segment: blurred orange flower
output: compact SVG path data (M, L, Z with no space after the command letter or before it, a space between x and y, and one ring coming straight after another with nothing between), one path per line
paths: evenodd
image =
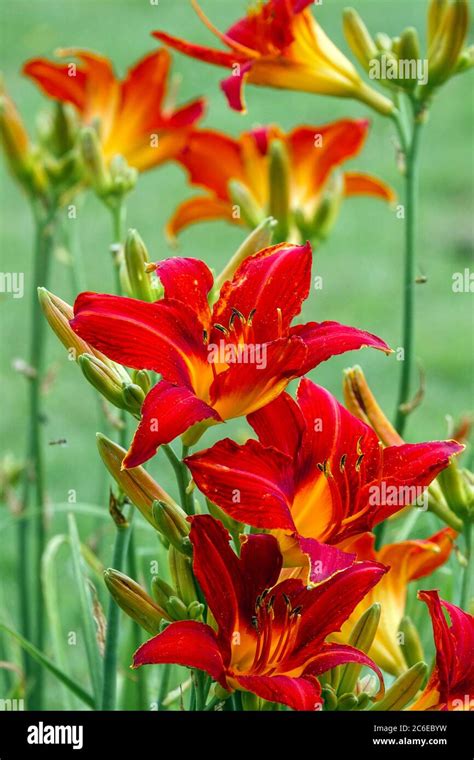
M281 190L281 185L272 174L272 151L278 141L283 147L287 163L289 234L292 240L297 228L302 238L317 236L325 222L323 205L330 195L334 199L336 215L341 197L361 194L370 195L391 202L395 196L390 187L375 177L357 172L346 172L340 177L339 190L335 186L336 168L359 153L365 142L369 127L369 121L344 119L321 126L299 126L286 134L276 125L266 126L242 133L238 139L210 130L194 130L177 159L189 172L191 183L205 188L209 193L188 199L179 205L168 224L167 231L171 239L188 226L199 221L221 219L254 227L269 214L278 215L278 204L272 204L272 192Z
M105 159L109 162L117 154L123 155L129 165L140 171L144 171L175 157L183 147L190 129L203 116L204 104L203 99L196 99L177 109L165 103L168 76L171 62L170 54L164 49L149 54L140 60L129 70L124 80L117 79L110 61L101 55L85 50L72 48L57 51L57 55L68 60L64 63L53 62L43 58L32 59L24 65L23 72L34 80L45 93L54 99L72 104L79 114L84 125L95 126L98 130Z

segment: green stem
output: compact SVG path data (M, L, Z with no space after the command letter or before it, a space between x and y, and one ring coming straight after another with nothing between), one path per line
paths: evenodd
M172 670L172 664L166 664L161 667L161 680L159 688L157 700L158 706L158 710L162 709L163 702L168 692L170 679Z
M404 406L409 401L410 395L414 356L414 324L415 290L416 240L416 232L418 189L418 162L419 142L422 123L415 110L412 136L406 144L406 136L399 124L400 137L405 148L405 248L402 335L402 343L404 354L401 370L395 426L400 435L403 435L407 418L407 412Z
M44 632L44 609L41 580L41 560L45 544L44 485L41 439L41 386L43 374L45 333L46 322L43 317L37 295L37 287L48 285L51 256L54 241L56 205L48 213L34 207L36 234L34 261L33 286L32 290L29 365L32 371L29 383L28 417L29 422L25 476L22 499L22 510L28 509L31 494L33 490L35 495L34 504L38 511L37 516L31 523L34 544L30 548L28 522L21 520L18 524L18 582L21 629L25 637L34 642L38 649L43 650ZM43 673L42 668L25 658L25 673L33 676L33 686L31 694L30 709L41 709ZM31 617L31 603L28 584L28 565L27 558L30 554L33 558L33 575L35 587L35 618L33 623Z
M147 686L147 668L138 668L135 672L137 678L136 687L138 699L138 709L143 710L148 709ZM132 527L130 529L130 535L128 551L128 558L130 577L138 582L138 569L136 560L135 533ZM138 649L142 642L140 626L132 620L133 652Z
M169 444L163 444L162 447L166 455L174 470L178 486L181 506L185 510L187 514L193 514L194 511L193 506L192 496L186 492L189 481L189 473L186 466L177 456ZM183 458L187 457L188 447L183 446Z
M460 607L465 610L468 610L469 606L470 598L469 594L472 569L472 561L473 557L472 546L472 533L473 523L469 520L465 526L464 532L466 565L465 566L463 572L460 601Z
M114 710L116 706L118 650L119 634L120 609L111 595L108 603L107 624L104 657L104 677L101 710ZM131 527L129 523L117 527L113 553L112 566L115 570L123 571L125 566L127 553L131 534Z

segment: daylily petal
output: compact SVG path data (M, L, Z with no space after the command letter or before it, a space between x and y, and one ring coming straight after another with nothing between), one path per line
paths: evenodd
M211 403L223 419L228 419L249 414L274 400L287 386L290 380L300 375L300 367L304 363L306 352L305 344L297 338L283 338L266 344L252 343L244 345L244 359L230 364L228 369L219 373L211 385L210 392Z
M330 545L321 543L311 538L305 538L296 533L294 539L300 550L301 559L306 558L309 568L307 576L304 580L306 585L320 583L335 573L352 565L356 558L356 554L350 554L335 547ZM286 552L284 556L286 567L288 565Z
M344 182L344 193L346 197L357 195L367 195L379 198L388 202L393 203L396 199L396 194L388 184L377 178L370 175L358 172L345 172L343 176Z
M239 64L239 68L234 70L233 74L221 82L220 86L227 99L229 106L234 110L241 113L246 113L246 107L243 95L244 84L250 73L253 65L252 61Z
M283 675L265 676L251 675L253 676L236 676L235 681L244 689L252 692L262 698L271 702L277 702L288 706L295 710L301 710L312 711L321 709L321 688L317 679L310 676L295 678Z
M339 665L352 662L369 667L377 674L382 691L383 689L383 676L377 664L365 653L353 647L348 645L328 643L323 645L321 649L305 670L305 674L311 674L317 676Z
M275 449L265 449L256 441L250 440L242 446L229 439L224 439L211 448L190 456L185 460L199 489L210 499L236 520L258 527L295 530L289 507L292 495L291 462L289 457Z
M266 588L270 587L277 581L281 566L281 557L275 538L267 535L254 535L246 537L239 560L229 545L230 536L221 523L208 515L200 515L191 519L190 539L193 545L193 567L197 579L212 613L219 627L218 638L227 664L230 660L233 633L237 631L243 634L250 625L257 596Z
M365 141L369 125L368 120L350 120L346 119L319 126L301 126L294 129L287 137L292 163L292 176L295 182L301 203L305 203L320 193L331 172L343 162L357 155ZM317 135L321 143L315 143Z
M130 448L123 461L122 468L132 468L140 465L155 455L157 448L164 443L168 443L183 433L194 424L205 419L220 420L218 413L204 402L196 397L194 393L186 387L173 385L164 380L155 385L146 396L142 408L142 418L136 431Z
M308 349L307 359L301 372L302 376L330 357L350 351L366 347L376 348L388 354L392 351L384 341L371 333L331 321L319 323L312 322L290 328L290 335L297 335L303 339Z
M167 381L182 383L189 386L194 375L196 362L203 372L208 364L202 337L199 333L194 313L190 307L177 301L163 300L153 303L146 303L135 299L90 293L79 294L74 306L74 318L71 322L71 327L79 336L111 358L129 367L137 369L148 369L161 373Z
M166 298L176 300L188 305L196 314L204 329L208 330L211 314L208 299L208 295L213 286L213 276L207 265L201 260L190 258L169 258L158 263L155 270L164 288Z
M300 449L305 428L304 418L299 407L289 394L285 392L272 402L248 416L247 420L256 433L262 445L266 447L273 447L293 458L297 456Z
M133 660L133 667L137 668L143 665L171 663L199 669L205 671L224 688L227 688L222 656L218 646L215 632L207 625L193 621L179 621L171 624L161 633L146 642L135 652Z
M166 225L166 233L171 242L175 244L177 235L189 226L197 222L222 219L232 223L239 223L239 220L234 218L233 211L231 204L227 201L208 196L196 196L181 203L176 209Z
M191 183L213 191L218 198L229 201L228 184L231 179L245 182L244 168L242 163L241 148L238 141L224 134L211 130L200 130L192 133L187 140L186 145L179 155L179 163L187 169Z
M200 45L194 44L182 39L161 31L154 31L151 35L166 45L186 55L204 62L231 68L233 64L237 62L236 54L232 52L222 51Z
M426 539L415 539L386 545L382 547L378 553L378 560L391 568L392 576L402 576L402 583L405 587L407 582L431 575L436 569L445 563L451 554L457 533L452 528L445 528ZM386 580L391 576L387 575Z
M76 76L72 77L68 75L68 64L58 63L51 62L44 58L35 58L26 62L23 67L22 73L34 80L40 87L45 92L52 97L62 101L68 102L75 106L79 111L84 111L86 100L86 85L87 77L82 69L76 70Z
M311 270L312 256L310 243L300 246L283 243L262 250L246 259L236 271L232 280L224 283L219 299L214 308L213 320L227 327L235 308L247 320L252 313L252 327L255 342L265 342L286 335L293 319L300 312L302 303L308 296L311 282ZM292 284L291 290L287 287L290 280Z

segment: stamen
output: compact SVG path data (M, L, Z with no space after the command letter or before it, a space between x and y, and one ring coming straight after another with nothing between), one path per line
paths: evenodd
M278 328L278 337L281 338L283 333L283 324L282 312L281 308L277 307Z
M256 312L256 308L253 308L250 312L247 321L247 323L250 327L252 324L253 318Z
M345 471L344 470L347 454L343 454L341 457L340 463L339 466L341 472Z
M229 335L229 332L227 328L222 325L218 323L215 323L213 326L227 336Z

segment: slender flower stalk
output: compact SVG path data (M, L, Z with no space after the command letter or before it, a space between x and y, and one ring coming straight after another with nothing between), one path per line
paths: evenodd
M473 527L472 521L467 521L464 528L465 550L465 556L466 562L463 571L460 601L460 607L465 610L469 609L470 597L470 586L473 569L472 535Z

